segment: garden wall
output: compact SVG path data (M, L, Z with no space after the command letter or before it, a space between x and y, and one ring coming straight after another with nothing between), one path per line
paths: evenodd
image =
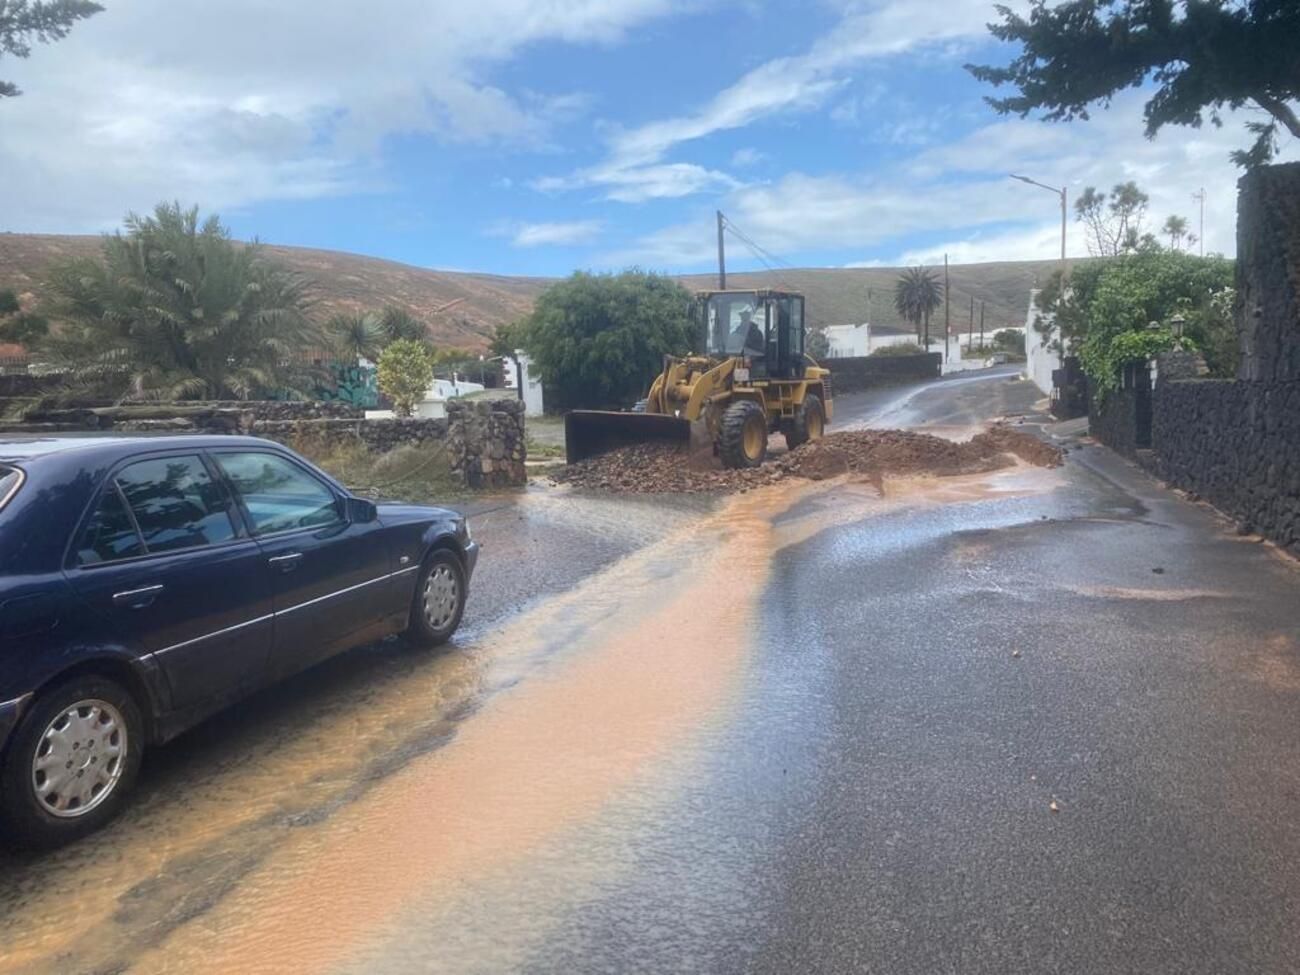
M435 419L364 420L360 410L335 402L199 402L53 410L29 413L22 423L0 424L0 433L74 432L79 431L173 434L239 434L263 437L292 447L310 445L314 451L361 445L380 454L404 445L446 451L451 469L469 488L518 486L526 483L524 403L514 400L451 401L447 403L447 417Z
M1105 405L1095 407L1090 421L1093 434L1108 446L1135 459L1170 484L1206 499L1249 531L1261 533L1300 557L1300 163L1256 169L1239 180L1239 198L1236 318L1242 341L1242 360L1238 380L1190 378L1203 373L1203 364L1187 353L1171 353L1157 358L1155 387L1149 391L1145 413L1140 390L1128 388L1108 395ZM1149 437L1151 451L1140 450L1142 436ZM1145 362L1130 369L1147 370Z
M942 353L918 353L913 355L850 357L824 359L818 363L830 370L835 391L839 393L857 391L889 384L940 378L942 366Z
M1237 300L1235 315L1241 331L1241 359L1237 378L1253 381L1300 381L1300 162L1258 168L1239 179L1236 276Z
M1177 380L1160 383L1155 393L1153 414L1154 472L1172 486L1198 494L1249 530L1266 535L1294 554L1300 555L1300 382L1270 383L1222 380Z

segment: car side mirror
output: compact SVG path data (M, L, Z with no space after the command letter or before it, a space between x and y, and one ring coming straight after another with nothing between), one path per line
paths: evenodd
M377 507L374 502L362 498L351 497L347 498L348 521L361 524L374 522L378 517Z

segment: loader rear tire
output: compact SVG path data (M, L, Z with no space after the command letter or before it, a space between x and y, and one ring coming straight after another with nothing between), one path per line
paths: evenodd
M768 424L766 414L762 407L751 400L740 400L728 406L722 418L719 450L724 467L733 469L752 468L760 466L766 457Z
M820 440L824 434L825 416L820 398L814 394L808 394L787 428L785 434L788 447L793 449L807 442Z

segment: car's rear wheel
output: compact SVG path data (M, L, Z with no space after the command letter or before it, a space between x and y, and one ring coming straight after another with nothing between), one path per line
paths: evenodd
M456 553L446 549L437 549L427 558L418 577L406 635L414 643L429 646L440 645L450 639L458 627L463 615L467 596L467 587L464 569Z
M139 708L131 693L113 680L88 674L63 683L37 697L21 721L0 764L0 825L11 838L30 847L45 848L57 846L94 831L116 815L138 772L144 743L143 722Z

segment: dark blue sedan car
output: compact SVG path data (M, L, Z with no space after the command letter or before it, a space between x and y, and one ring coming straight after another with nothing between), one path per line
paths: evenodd
M211 436L0 440L0 828L32 845L56 845L94 829L114 814L137 774L144 745L166 741L230 702L352 646L398 632L426 645L445 642L459 625L478 551L464 518L444 509L364 501L283 446L254 438Z

